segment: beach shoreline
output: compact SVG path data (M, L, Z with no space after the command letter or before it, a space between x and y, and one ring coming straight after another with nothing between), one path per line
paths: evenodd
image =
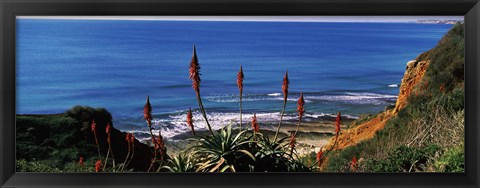
M335 121L329 120L321 120L323 121L307 122L301 122L300 125L299 130L296 136L296 152L299 157L307 155L313 152L318 152L321 148L327 144L330 139L334 136L335 130ZM187 148L194 145L196 141L188 139L194 138L191 132L186 132L168 139L165 142L168 154L172 156L175 156L182 152ZM289 137L295 130L297 126L297 123L293 121L282 121L282 123L278 138L282 138ZM260 133L269 137L270 140L273 140L278 123L266 123L262 124L260 121ZM347 119L342 122L342 129L344 129L352 122L356 119ZM202 130L200 131L196 131L196 137L210 134L207 130ZM247 130L251 131L250 123L246 123L244 126L248 126ZM146 144L151 142L145 140Z

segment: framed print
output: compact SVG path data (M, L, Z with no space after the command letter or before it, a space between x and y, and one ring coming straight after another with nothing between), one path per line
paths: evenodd
M334 2L324 1L236 2L147 1L141 2L118 1L90 2L73 0L61 2L2 1L2 69L1 120L2 136L1 177L2 187L97 186L161 187L226 186L238 187L291 186L318 187L393 186L410 187L425 186L478 187L478 50L479 6L477 1L444 1Z

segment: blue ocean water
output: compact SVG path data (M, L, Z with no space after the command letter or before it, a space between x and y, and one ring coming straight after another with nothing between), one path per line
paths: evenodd
M236 84L236 75L241 64L245 73L244 90L244 121L249 121L253 113L257 113L259 121L276 121L282 106L281 86L284 73L288 70L290 81L290 94L287 106L287 119L295 119L296 101L301 91L305 94L307 117L313 120L339 112L354 117L367 113L377 113L390 104L394 104L407 62L414 59L421 53L435 46L439 40L453 25L399 23L332 23L310 22L239 22L197 21L66 20L17 19L16 114L40 114L61 113L76 105L85 105L105 108L112 113L114 126L123 130L142 132L147 129L142 118L146 96L150 94L155 125L167 138L189 130L185 124L185 113L190 107L195 111L194 118L198 123L198 129L204 128L195 97L188 75L188 68L192 54L192 45L196 45L202 74L201 91L205 107L214 127L218 128L229 123L238 123L238 90Z

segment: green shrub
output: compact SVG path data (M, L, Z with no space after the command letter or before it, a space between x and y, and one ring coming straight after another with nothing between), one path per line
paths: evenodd
M338 151L333 151L329 153L327 157L329 158L325 171L330 172L347 172L351 171L350 166L352 159L354 156L358 158L360 157L361 151L365 149L366 144L363 142L354 146L345 148L345 149Z
M364 166L365 171L374 172L403 172L424 171L428 160L434 156L435 152L441 148L435 145L427 145L429 146L419 148L403 146L399 146L389 153L387 158L383 159L371 159L367 160Z
M87 159L98 156L98 154L90 130L89 124L93 114L101 120L98 121L108 121L111 116L104 108L96 109L90 107L76 106L63 114L47 115L16 115L16 156L22 170L33 170L45 168L47 170L63 171L70 167L66 166L71 163L76 164L80 156L82 156ZM30 167L26 166L27 163ZM88 142L89 138L91 142Z
M55 168L44 162L40 161L31 161L21 160L17 160L16 171L19 172L58 172L61 170L57 168Z
M434 164L437 172L464 172L465 170L464 155L464 148L462 147L457 147L455 148L447 149L435 162Z

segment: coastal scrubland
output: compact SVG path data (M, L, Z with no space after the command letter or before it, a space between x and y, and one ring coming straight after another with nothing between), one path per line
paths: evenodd
M242 102L243 80L248 79L248 74L240 66L236 80L240 98L238 116L240 124L230 124L219 130L212 130L206 111L209 107L202 104L200 64L194 48L187 76L191 79L197 102L191 106L202 113L203 120L193 122L190 108L185 122L191 131L177 136L170 140L163 138L161 134L153 134L152 113L156 108L150 104L150 98L147 92L143 111L143 122L150 131L149 140L140 142L133 134L116 129L112 121L112 116L105 108L94 108L86 106L76 106L61 114L45 115L16 115L16 145L17 171L24 172L464 172L464 25L458 22L439 42L436 47L420 55L407 64L396 105L388 107L378 114L366 114L357 119L350 119L343 115L340 111L330 119L320 122L305 121L304 113L308 108L301 94L296 103L297 119L286 121L281 118L276 122L259 122L255 115L251 118L242 117ZM284 99L283 103L282 118L289 93L289 72L285 72L280 88ZM204 130L197 130L200 126Z

